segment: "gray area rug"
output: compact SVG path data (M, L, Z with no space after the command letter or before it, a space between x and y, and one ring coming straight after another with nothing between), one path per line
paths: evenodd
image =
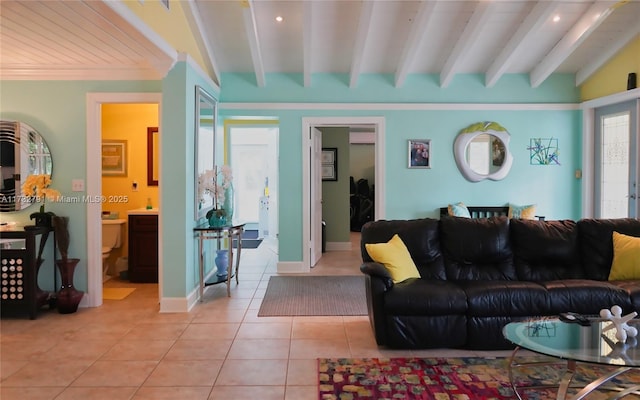
M367 315L365 280L364 276L272 276L269 281L265 295L258 313L258 317L275 316L348 316Z

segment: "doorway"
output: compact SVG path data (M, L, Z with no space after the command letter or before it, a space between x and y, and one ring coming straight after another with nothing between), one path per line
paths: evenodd
M277 245L278 227L278 131L277 121L263 120L225 120L225 137L228 138L229 148L228 158L225 152L225 162L231 166L234 178L234 219L244 222L247 233L255 233L256 238L265 240L272 245Z
M638 202L637 198L638 174L638 106L640 101L636 100L622 103L596 108L594 125L595 151L595 217L600 218L638 218Z
M162 95L158 93L87 93L87 137L86 192L87 198L102 198L102 173L101 154L102 132L102 104L156 104L158 108L158 118L160 122L162 113L161 105ZM102 250L102 226L101 215L103 206L102 202L88 202L87 207L87 282L87 292L83 299L81 306L96 307L102 305L103 283ZM162 283L163 277L162 250L160 247L158 257L159 262L158 271L158 298L162 299ZM159 141L158 146L160 152L162 140L162 130L159 126L158 137ZM158 217L158 231L162 233L162 213ZM161 198L159 194L157 207L161 208ZM162 166L160 162L159 168L161 173Z
M313 128L332 127L340 127L358 125L370 125L373 129L375 140L375 164L374 168L375 172L374 198L375 208L374 214L376 220L384 218L385 203L384 154L385 121L383 117L306 117L302 122L303 185L302 190L303 199L302 254L303 258L300 272L309 272L312 266L312 255L321 252L318 248L318 241L311 240L321 235L322 227L317 218L313 218L313 210L312 205L318 203L318 199L313 198L312 193L319 193L311 188L314 184L318 185L319 174L311 175L318 169L313 166L314 159L313 155L318 153L317 147L322 145L312 135Z

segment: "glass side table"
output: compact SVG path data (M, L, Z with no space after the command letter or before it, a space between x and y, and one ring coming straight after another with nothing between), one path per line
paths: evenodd
M207 223L193 228L194 232L198 239L199 269L199 290L200 302L203 302L204 287L225 282L227 286L227 296L230 296L230 282L235 275L237 285L239 283L238 274L242 244L241 239L245 224L244 223L227 225L220 227L211 227ZM228 240L228 266L226 276L216 276L212 280L205 281L204 272L204 240L217 240L217 249L220 249L223 240ZM233 268L234 260L234 250L233 248L234 238L236 242L235 249L235 272Z

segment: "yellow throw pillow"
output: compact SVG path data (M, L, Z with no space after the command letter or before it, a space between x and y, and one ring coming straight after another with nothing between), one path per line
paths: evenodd
M384 265L389 272L394 283L398 283L410 278L420 278L420 275L413 261L407 248L399 236L396 234L386 243L366 243L365 247L368 253L373 260Z
M614 252L611 270L608 278L610 281L617 280L627 280L640 279L640 237L627 236L614 231L613 234L613 248Z
M513 204L509 204L508 218L523 219L527 219L531 220L535 219L536 205L532 205L518 206Z

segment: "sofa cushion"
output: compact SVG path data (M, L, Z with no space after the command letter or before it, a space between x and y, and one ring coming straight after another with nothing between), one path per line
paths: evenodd
M382 243L388 241L397 233L406 246L422 278L427 279L445 279L444 264L440 248L439 231L439 220L426 218L411 220L382 220L369 222L364 225L361 231L361 253L364 262L373 261L365 249L365 243Z
M365 244L367 251L374 261L383 264L388 271L394 283L398 283L410 278L420 278L419 273L406 247L398 235L396 234L387 243L369 243Z
M609 282L612 284L626 291L629 295L632 307L631 311L635 311L640 312L640 280L628 280L626 281L615 281Z
M519 280L538 281L561 279L576 279L585 277L581 266L578 242L578 233L575 222L570 220L546 221L537 221L513 219L510 222L510 230L516 271Z
M614 231L613 234L613 257L612 264L608 280L617 280L640 279L640 238L624 235Z
M544 315L549 307L549 298L546 289L540 285L532 282L510 281L459 281L459 285L466 295L468 307L467 317L498 317L502 316L515 317L526 317L534 315Z
M633 311L628 291L621 287L605 281L585 280L577 279L575 280L557 280L539 283L547 290L550 303L547 315L554 315L563 312L575 312L590 315L597 315L604 308L609 308L614 305L619 305L627 313Z
M396 284L391 290L385 293L384 300L384 308L387 314L392 315L444 315L465 314L467 310L467 300L464 291L453 283L441 280L409 279L409 280Z
M609 275L613 257L613 250L612 235L614 230L622 234L636 237L640 237L640 221L632 218L624 218L622 219L583 219L577 222L580 250L585 273L587 278L599 280L607 280Z
M517 280L510 244L509 221L506 217L476 218L458 218L445 216L440 221L440 242L445 261L444 261L447 279L452 280Z

